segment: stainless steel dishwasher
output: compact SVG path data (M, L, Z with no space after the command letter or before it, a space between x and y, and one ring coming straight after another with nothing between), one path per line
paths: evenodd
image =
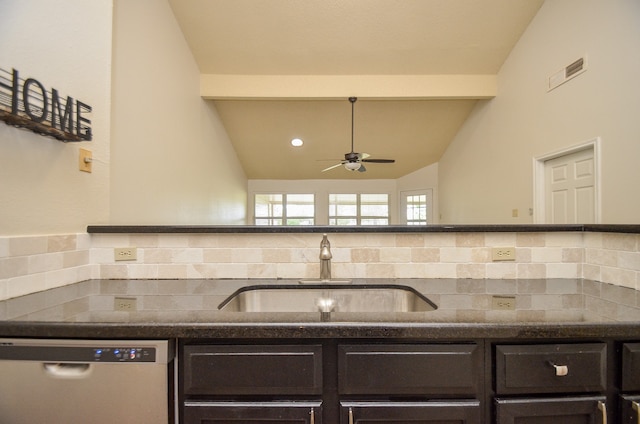
M68 424L82 423L105 424L123 423L152 424L173 422L173 416L170 389L173 373L170 369L173 357L173 348L168 341L130 340L59 340L37 339L0 339L0 422L8 424L35 423Z

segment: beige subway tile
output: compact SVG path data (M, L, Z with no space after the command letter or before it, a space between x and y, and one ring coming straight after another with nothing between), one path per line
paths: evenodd
M129 234L91 234L91 248L103 248L126 247L130 247Z
M70 267L75 267L90 264L90 255L88 250L80 250L76 251L71 251L62 253L63 259L63 267L67 268Z
M495 233L485 233L485 246L490 247L505 247L516 246L516 233L508 232L499 232Z
M466 278L479 279L486 278L486 264L456 264L456 270L457 278Z
M601 267L598 265L587 264L583 264L582 267L582 277L587 279L599 281L601 280Z
M396 247L425 247L425 234L396 234Z
M144 263L151 264L168 264L172 263L173 255L173 250L168 248L145 248L143 249L138 249L138 253L144 252Z
M164 279L183 279L187 278L188 274L188 269L189 265L185 264L159 264L157 270L157 278Z
M617 263L620 268L632 270L636 271L640 271L640 252L631 252L623 251L617 253L618 257Z
M248 264L247 269L248 275L252 278L278 278L277 270L278 268L276 264L268 263L255 263L251 264Z
M456 233L456 247L485 247L485 233Z
M636 289L637 277L634 271L617 268L603 266L601 269L601 281L607 283L630 288Z
M419 263L434 262L440 262L440 248L426 247L424 248L411 248L411 261Z
M28 274L29 264L29 258L25 256L18 257L0 258L0 279L6 279L10 278L23 276Z
M486 279L461 279L456 282L456 293L467 293L471 294L478 293L486 293Z
M548 232L545 236L545 245L549 247L582 247L583 243L583 232Z
M215 264L205 263L198 264L187 264L187 278L193 278L197 279L202 278L209 279L213 279L218 277L217 272L217 268Z
M515 279L517 275L517 265L514 263L486 263L486 278L497 279Z
M467 263L472 262L472 251L470 248L456 247L452 248L448 247L440 248L440 258L441 262L450 263Z
M291 262L291 250L284 248L262 248L262 258L265 263L286 263Z
M127 246L133 247L146 248L155 248L153 247L165 248L172 247L168 245L161 242L159 234L129 234L129 243ZM114 247L120 247L119 245ZM173 240L172 238L168 240Z
M408 247L402 247L390 248L384 247L379 249L380 261L384 263L397 263L412 262L412 249Z
M532 248L521 247L517 247L519 248L516 248L516 262L521 263L528 263L532 262Z
M450 263L425 263L424 266L425 270L425 274L416 274L411 277L413 278L457 278L456 264Z
M505 295L516 294L517 288L517 284L516 280L503 280L487 280L487 293L492 294L500 294Z
M546 292L547 288L547 279L524 279L517 281L517 292L520 294L541 294Z
M516 233L516 247L541 247L545 246L546 237L546 233L530 233Z
M603 248L608 249L622 251L631 251L633 252L638 250L638 238L636 234L628 234L608 233L604 233L602 237Z
M612 267L616 267L617 263L618 257L616 252L611 250L597 249L592 249L588 248L590 249L586 249L586 256L585 262L589 264L599 265Z
M25 275L8 279L6 285L6 292L7 298L13 298L45 290L46 288L46 282L44 273L39 273L41 274Z
M228 263L232 262L232 249L226 248L204 248L203 251L203 262L208 263Z
M9 257L9 248L10 238L6 237L0 237L0 259L4 258Z
M546 265L542 264L518 264L517 269L517 278L546 278Z
M203 249L199 248L176 248L172 250L172 263L178 263L182 264L189 263L202 263L204 258Z
M471 248L471 261L477 263L488 263L492 261L492 252L491 248L484 247L480 248Z
M429 233L425 235L425 247L456 247L456 233Z
M189 241L190 235L186 234L158 234L157 237L158 246L166 248L187 248L189 245ZM132 244L133 247L133 241Z
M62 253L50 253L46 254L29 255L28 259L28 273L33 274L37 273L57 270L63 268L63 257Z
M380 249L374 248L351 248L351 261L358 263L367 263L376 262L374 263L380 262Z
M584 263L584 249L580 247L569 247L567 248L562 248L562 262L567 263Z
M48 236L47 241L47 252L57 252L75 250L76 248L76 242L77 238L75 234L68 234L66 235L56 235Z
M39 254L45 254L48 250L48 236L25 236L23 237L14 237L9 239L9 256L23 256Z
M581 265L572 263L551 263L546 265L546 278L565 278L570 279L577 278L581 276Z
M381 263L372 263L366 264L365 271L365 278L394 278L396 269L394 265L389 263L379 264Z
M531 250L531 263L557 263L562 262L563 254L562 248L552 247L545 247L539 248L534 246Z

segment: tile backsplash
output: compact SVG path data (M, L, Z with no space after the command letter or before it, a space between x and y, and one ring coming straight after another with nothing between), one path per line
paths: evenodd
M317 233L245 234L83 234L75 234L14 237L0 237L0 300L92 279L238 279L255 278L266 279L317 278L319 274L319 246L322 235ZM640 235L598 232L505 232L461 233L330 233L333 278L359 278L522 279L583 278L634 289L640 288ZM515 261L492 261L493 247L515 247ZM132 261L114 261L114 248L135 248L137 259Z

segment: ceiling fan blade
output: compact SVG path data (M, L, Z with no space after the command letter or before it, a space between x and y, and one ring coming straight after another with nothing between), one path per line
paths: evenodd
M358 153L358 158L362 160L363 159L365 159L371 156L367 153Z
M366 170L365 166L361 163L360 162L360 167L358 168L358 172L366 172Z
M321 172L329 171L329 170L339 167L343 165L342 161L341 163L336 164L327 168L323 169Z
M362 159L362 162L375 163L395 163L395 160L393 159Z

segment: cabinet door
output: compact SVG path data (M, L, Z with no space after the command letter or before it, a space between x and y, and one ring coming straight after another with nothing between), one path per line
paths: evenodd
M602 343L590 344L560 344L538 345L500 345L496 347L496 393L501 394L563 393L603 392L606 388L606 345Z
M467 397L475 397L480 387L480 372L482 368L482 350L474 344L402 344L376 345L369 344L365 345L340 345L338 351L338 384L340 394L381 395L461 395Z
M191 424L244 424L284 423L299 424L322 424L321 402L211 402L201 401L203 402L186 402L184 410L184 424Z
M626 395L621 397L621 424L640 424L640 395Z
M496 424L517 424L521 423L532 424L607 424L607 413L605 401L605 397L569 397L547 398L507 399L496 399Z
M184 349L184 393L188 395L253 395L316 395L322 393L322 347L318 345L187 345Z
M481 414L479 400L452 400L451 401L407 402L340 402L340 424L405 424L410 423L433 424L481 424Z

